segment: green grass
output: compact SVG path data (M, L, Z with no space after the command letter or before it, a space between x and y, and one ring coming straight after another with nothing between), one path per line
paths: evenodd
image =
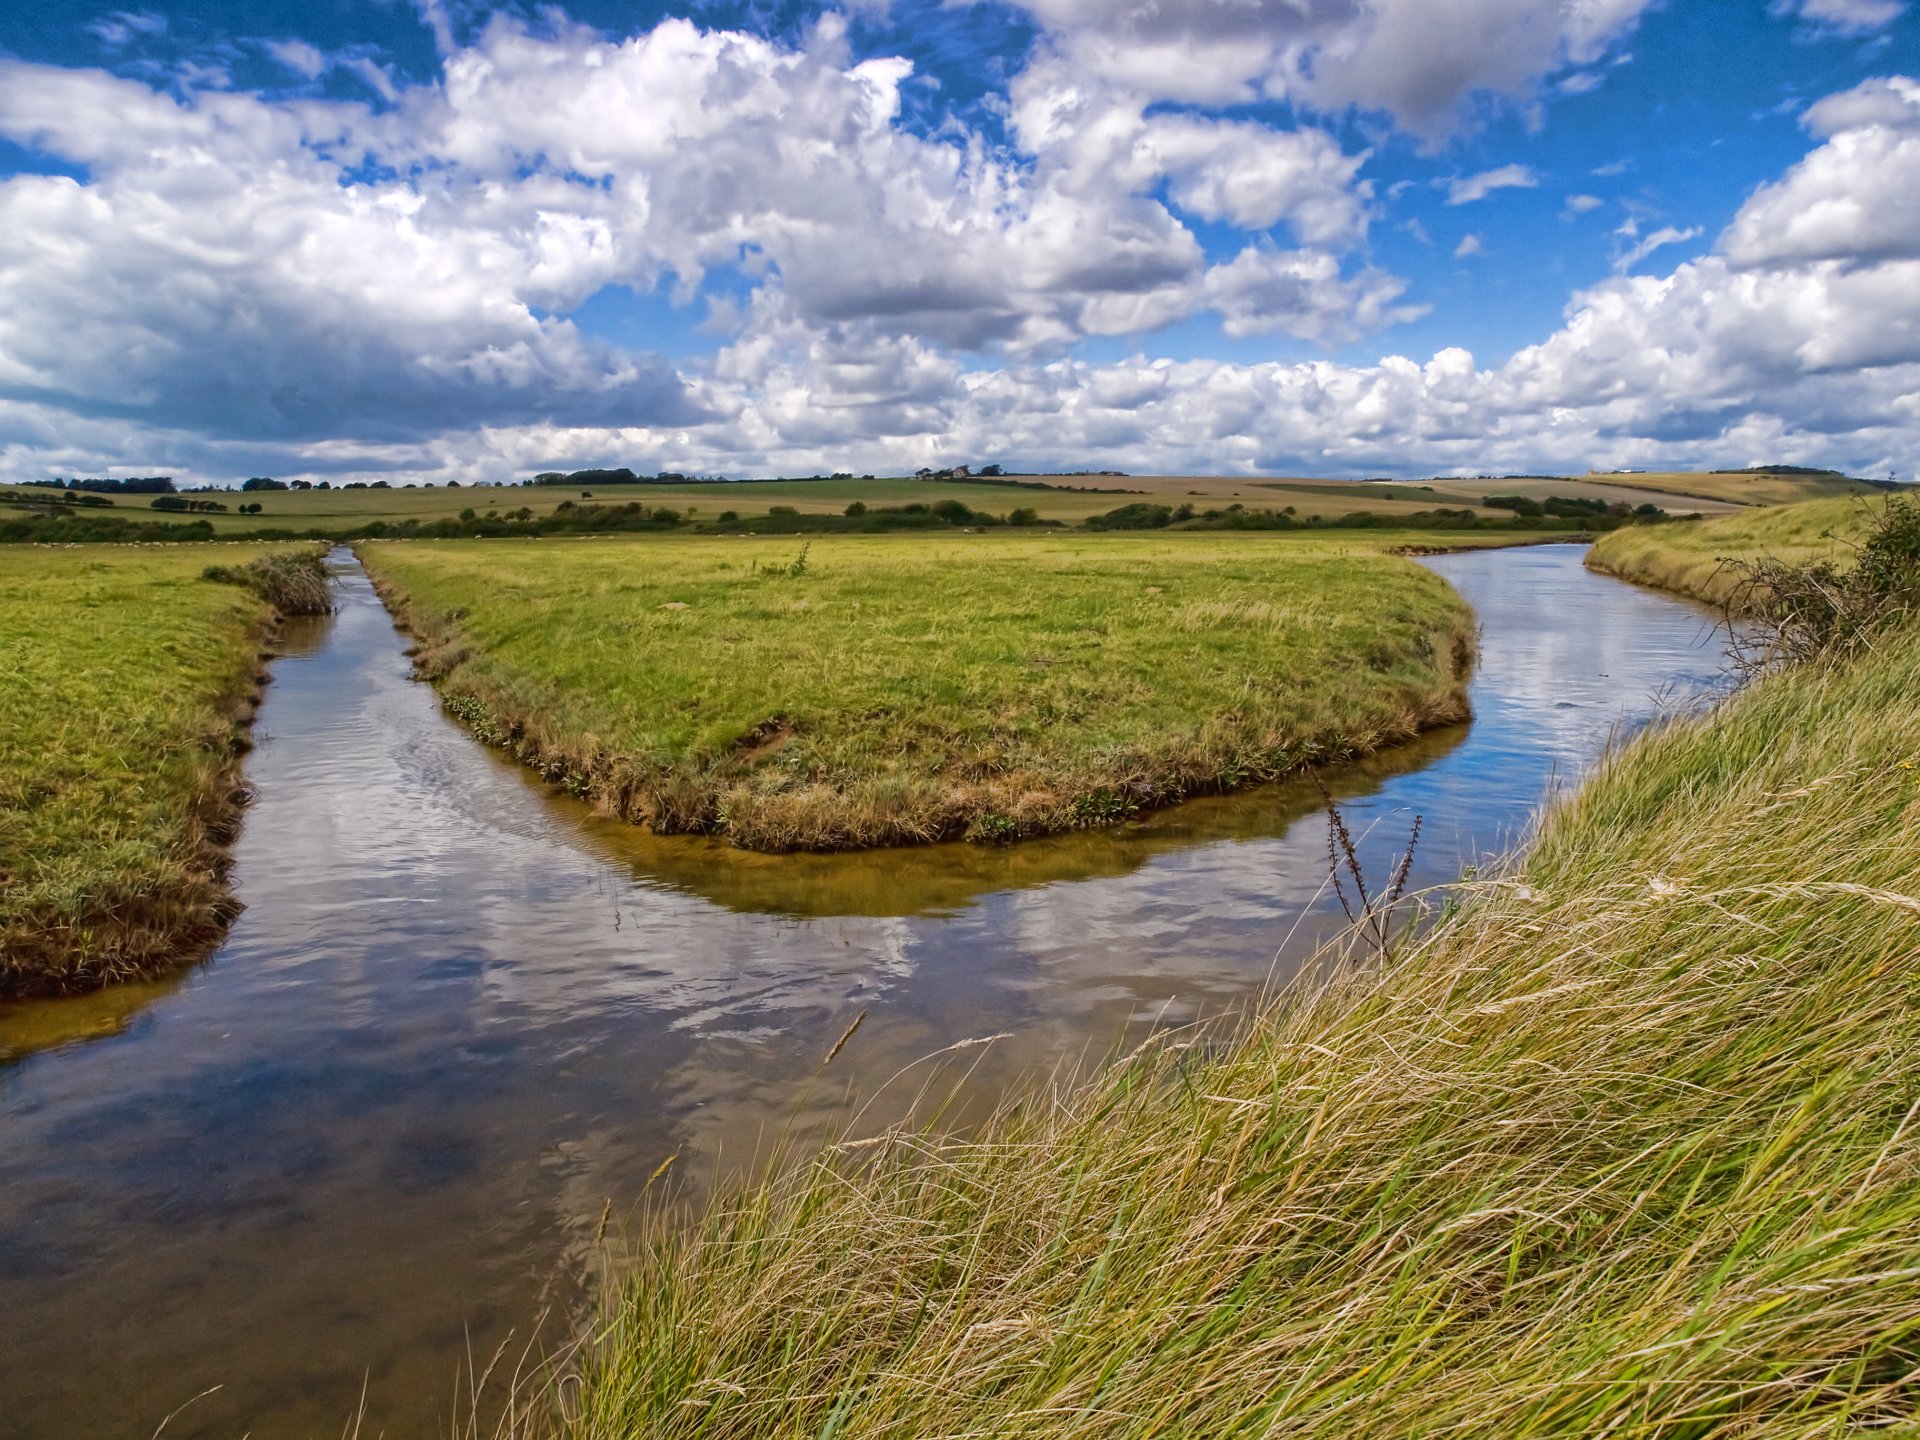
M0 548L0 994L71 991L165 968L216 934L231 914L221 846L236 820L240 781L236 757L257 684L258 651L270 606L251 589L201 579L207 565L245 563L257 550L209 546Z
M1220 1048L1175 1034L1090 1081L1033 1095L964 1140L927 1131L848 1146L714 1204L695 1226L664 1215L553 1391L521 1395L512 1433L589 1440L773 1436L1393 1436L1838 1437L1920 1426L1920 707L1920 638L1908 632L1863 665L1778 673L1699 720L1638 739L1551 816L1513 873L1478 884L1464 911L1383 966L1357 962L1330 985L1269 1004Z
M1868 496L1829 499L1739 513L1699 523L1627 528L1600 537L1589 551L1587 563L1591 569L1716 604L1727 602L1739 587L1742 577L1723 561L1766 554L1788 564L1845 559L1848 540L1858 538L1885 507L1884 495L1876 492Z
M571 789L662 832L711 831L753 849L829 849L954 838L1003 839L1113 821L1144 807L1271 778L1318 758L1365 751L1461 716L1473 619L1462 602L1429 571L1366 546L1287 537L1040 537L988 534L956 537L690 538L365 544L366 566L424 645L421 662L454 714Z

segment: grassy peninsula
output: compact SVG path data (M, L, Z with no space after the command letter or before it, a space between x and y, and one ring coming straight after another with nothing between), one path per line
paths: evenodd
M686 538L373 544L362 548L369 572L422 646L419 660L453 714L558 782L660 832L715 832L751 849L831 849L959 838L1002 839L1112 821L1144 807L1264 780L1330 757L1361 752L1463 716L1473 617L1443 582L1413 563L1362 546L1277 537L1044 537L1001 534L956 537Z
M1920 750L1920 632L1882 634L1872 654L1769 673L1711 715L1642 736L1550 815L1523 861L1472 888L1463 911L1384 965L1361 956L1328 988L1282 997L1216 1050L1173 1034L1088 1083L1017 1103L970 1140L911 1134L845 1148L714 1206L693 1231L663 1219L555 1396L526 1396L517 1434L578 1440L809 1435L1834 1436L1912 1429L1920 1409Z
M1877 493L1744 511L1700 523L1626 528L1600 537L1588 552L1587 565L1597 571L1719 605L1734 597L1743 582L1742 572L1727 562L1762 555L1788 565L1845 561L1851 541L1857 541L1886 510L1887 496Z
M217 937L236 909L224 882L226 852L244 795L237 761L261 682L259 648L279 611L325 606L324 585L312 547L264 558L258 549L206 546L0 550L0 995L72 992L165 969Z

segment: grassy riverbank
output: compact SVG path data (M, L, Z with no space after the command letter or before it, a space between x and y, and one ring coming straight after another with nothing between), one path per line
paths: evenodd
M585 1439L783 1435L1433 1435L1836 1436L1912 1426L1920 1415L1920 973L1920 637L1909 629L1852 666L1798 668L1766 677L1711 716L1642 737L1550 816L1525 860L1422 944L1262 1012L1211 1059L1170 1039L1080 1088L1032 1097L967 1142L918 1136L844 1150L716 1207L692 1233L664 1222L562 1389L564 1420L536 1396L519 1432Z
M1725 561L1765 554L1789 565L1846 558L1848 541L1857 540L1886 509L1886 498L1879 494L1813 501L1739 513L1696 524L1625 528L1600 537L1588 552L1587 565L1597 571L1719 605L1734 597L1743 576Z
M261 678L259 648L280 601L294 608L314 602L303 565L276 565L279 588L247 584L256 551L222 546L0 550L0 995L75 991L168 968L218 936L235 909L224 883L225 853L243 798L238 761ZM232 584L202 578L210 564L230 567Z
M1112 821L1144 807L1276 777L1316 760L1368 750L1462 716L1473 619L1464 604L1429 571L1364 546L1272 537L1032 537L994 536L791 539L718 538L366 545L362 556L396 612L422 641L421 668L439 681L446 704L479 734L623 817L669 832L713 832L755 849L843 848L953 838L1002 839Z

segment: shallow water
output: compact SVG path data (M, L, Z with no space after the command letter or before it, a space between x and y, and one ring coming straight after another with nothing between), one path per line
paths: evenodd
M1324 894L1325 827L1310 789L1291 784L1185 805L1121 828L996 849L961 846L837 856L764 856L628 830L548 791L453 726L410 672L399 637L357 568L340 579L340 615L288 627L247 772L260 792L237 848L236 885L248 908L211 962L165 984L0 1009L0 1437L148 1437L175 1408L166 1436L337 1436L365 1394L366 1436L445 1433L462 1363L580 1299L608 1201L616 1216L668 1156L689 1184L747 1162L776 1133L811 1137L844 1123L858 1094L867 1126L897 1116L941 1063L963 1120L1013 1083L1167 1023L1228 1010L1297 963L1338 914ZM1549 787L1577 778L1616 732L1715 682L1721 653L1705 611L1583 571L1577 547L1441 556L1430 562L1472 601L1484 628L1472 723L1329 776L1377 876L1425 816L1413 882L1435 885L1517 840ZM863 1009L869 1017L828 1071L820 1058ZM922 1059L960 1040L1005 1037L933 1064Z

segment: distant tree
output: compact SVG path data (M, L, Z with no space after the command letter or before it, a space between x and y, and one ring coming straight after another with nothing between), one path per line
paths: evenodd
M866 515L867 507L863 501L855 500L846 507L844 513L847 517L856 518Z
M256 476L246 480L240 488L244 491L283 491L290 488L286 483L270 477Z

